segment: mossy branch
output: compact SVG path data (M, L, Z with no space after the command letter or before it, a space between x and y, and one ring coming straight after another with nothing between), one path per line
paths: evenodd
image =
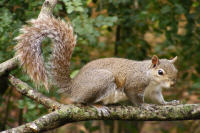
M173 106L174 105L161 106L155 105L151 105L151 109L146 109L141 107L125 106L108 106L110 113L107 115L100 113L95 108L91 106L75 105L67 105L61 104L49 98L44 96L35 90L34 90L25 83L14 77L10 75L9 80L13 86L14 85L19 92L44 105L48 108L56 110L51 113L45 115L32 122L26 124L9 130L5 131L5 133L10 132L38 132L50 130L61 126L68 123L81 121L94 120L122 120L145 121L168 121L187 120L191 120L200 119L200 104L189 104Z
M57 107L57 109L53 112L43 116L32 122L26 124L3 132L3 133L14 132L38 132L50 130L61 126L68 123L80 121L93 120L122 120L145 121L169 121L176 120L174 121L181 120L191 120L200 119L200 104L191 104L172 106L173 105L163 106L151 105L152 109L148 110L140 107L126 106L108 106L111 113L105 116L99 113L95 108L91 106L73 105L66 105L60 104L44 96L21 81L11 76L9 79L12 84L15 85L18 91L23 94L46 106L46 107L51 108Z
M83 107L72 105L68 105L64 106L58 110L41 117L34 121L18 127L5 131L2 133L15 132L38 132L50 130L61 126L67 123L76 122L76 121L97 120L125 120L142 121L157 120L155 121L177 120L183 120L200 119L200 114L199 105L193 105L189 105L167 106L151 106L155 108L155 110L151 111L145 110L143 109L130 106L123 107L121 106L111 106L109 107L110 111L110 115L104 116L98 114L96 110L92 107L87 106Z
M37 91L36 90L36 89L31 88L29 85L24 82L22 82L22 81L18 79L13 76L9 76L8 78L10 82L17 90L17 91L26 96L36 101L36 102L41 104L45 106L46 108L54 110L55 109L57 109L61 107L63 105L43 95Z

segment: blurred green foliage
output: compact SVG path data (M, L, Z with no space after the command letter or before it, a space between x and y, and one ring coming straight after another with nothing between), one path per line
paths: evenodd
M79 68L91 60L102 57L115 56L138 60L149 59L153 54L157 54L161 58L171 58L177 55L179 59L178 60L177 67L179 70L179 79L176 88L176 95L173 92L168 95L169 99L173 97L173 99L180 99L191 102L196 102L198 101L198 96L200 93L200 38L200 2L197 0L119 0L109 0L105 1L101 0L60 0L55 9L54 15L72 23L74 27L75 31L78 36L78 41L73 56L71 65L72 73L72 78L78 72ZM39 0L0 0L0 63L12 57L15 54L13 48L16 44L15 37L19 34L19 30L22 25L26 24L26 21L32 18L36 18L39 13L43 1ZM10 100L9 111L14 114L9 117L23 117L23 121L26 122L31 121L48 112L42 105L38 105L28 98L19 96L16 92L11 94L9 90L4 93L0 94L0 112L3 112L7 107L9 96L15 96L14 100ZM125 131L130 132L139 132L142 128L137 124L120 122L119 128L119 132ZM10 118L6 119L5 114L1 113L0 118L0 128L8 128L19 121ZM19 69L11 72L21 79L33 86L34 86L28 77ZM176 123L177 127L175 132L183 132L182 127L184 127L184 132L189 132L191 130L187 123ZM100 129L100 126L95 126L91 121L85 123L84 126L90 132ZM48 55L50 47L48 40L44 42L44 55ZM41 89L45 95L59 99L54 90L48 93ZM170 129L164 129L164 127L160 127L160 132L167 133L171 131ZM114 126L113 122L107 121L104 125ZM21 108L23 111L23 116L18 113ZM114 131L111 127L109 131ZM196 101L193 98L197 97ZM5 120L7 124L5 125Z

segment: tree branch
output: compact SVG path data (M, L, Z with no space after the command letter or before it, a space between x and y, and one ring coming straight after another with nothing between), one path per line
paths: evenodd
M34 121L18 127L8 130L2 133L13 132L38 132L50 130L61 126L68 123L80 121L93 120L122 120L145 121L164 121L191 120L200 119L200 104L193 104L179 105L175 106L171 105L164 106L152 105L150 110L141 107L125 106L108 106L110 113L107 115L103 115L102 113L98 113L97 109L91 106L75 105L64 105L59 103L44 96L35 90L34 90L25 83L16 78L12 76L9 76L9 81L14 85L19 92L44 105L49 108L58 110L43 116Z
M52 100L49 98L36 91L36 89L31 88L29 85L14 77L15 76L10 76L8 77L10 82L17 90L17 91L26 96L36 101L36 102L41 104L48 108L53 109L57 109L61 107L63 105L59 103L53 100Z
M14 57L0 64L0 77L6 73L6 72L11 71L11 70L16 68L18 66L18 62L17 57Z
M184 105L172 106L173 105L165 106L160 106L152 105L153 110L146 110L138 107L126 106L109 106L110 114L105 116L104 117L101 113L100 115L95 108L88 106L80 107L82 106L68 105L62 106L60 109L48 114L41 117L34 121L18 127L3 132L1 133L16 132L38 132L50 130L61 126L67 123L90 120L123 120L144 121L156 121L187 120L191 120L200 119L200 105L196 104L192 104L188 105Z
M41 11L38 17L38 19L46 16L52 16L53 10L57 3L57 0L45 0L45 2L43 3Z

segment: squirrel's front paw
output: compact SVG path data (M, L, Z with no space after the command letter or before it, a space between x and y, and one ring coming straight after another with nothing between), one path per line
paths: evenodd
M180 101L178 100L172 100L174 101L166 102L165 105L176 105L180 104Z
M153 111L156 110L150 105L152 104L148 104L144 103L140 106L143 110L144 109L150 111L148 110Z

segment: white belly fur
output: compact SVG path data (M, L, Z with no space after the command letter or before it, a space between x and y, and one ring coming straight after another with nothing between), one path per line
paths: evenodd
M114 90L110 92L110 94L106 96L102 99L101 98L101 102L103 102L103 104L106 104L104 105L109 104L114 104L119 102L126 101L128 99L124 92L122 91L120 91L116 89L114 89Z

